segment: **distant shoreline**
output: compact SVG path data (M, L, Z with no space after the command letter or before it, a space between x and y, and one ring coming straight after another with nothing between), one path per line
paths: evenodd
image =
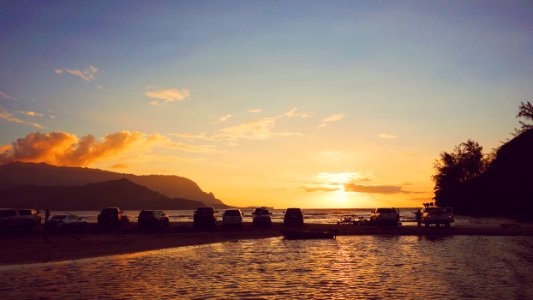
M140 230L135 222L110 231L103 232L99 230L96 224L91 224L85 233L48 233L41 226L30 233L14 232L0 232L0 246L3 254L0 258L0 265L39 263L70 260L119 254L124 254L161 249L206 244L219 242L276 237L281 236L282 224L275 223L269 228L257 228L246 222L242 228L226 229L219 225L215 231L194 231L190 222L173 223L167 228L148 230ZM417 236L440 237L459 235L504 236L533 236L533 224L510 226L453 226L449 228L440 227L418 228L415 224L391 228L387 227L322 224L306 224L301 229L308 230L317 230L338 229L339 235L358 235Z

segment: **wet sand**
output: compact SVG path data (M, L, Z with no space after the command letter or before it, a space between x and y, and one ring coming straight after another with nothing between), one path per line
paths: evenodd
M214 231L198 231L193 229L191 223L174 223L166 228L143 230L139 229L136 223L130 223L114 229L105 231L100 230L96 224L90 224L85 232L47 232L41 226L29 233L17 232L0 232L0 265L59 261L100 256L131 253L143 251L220 242L273 237L281 235L282 224L274 224L268 228L255 228L248 222L241 228L223 228L219 225ZM319 230L338 229L338 235L426 235L435 236L452 235L533 236L533 225L526 225L505 227L499 226L463 226L419 228L412 224L396 227L360 226L350 225L306 224L300 229L307 230Z

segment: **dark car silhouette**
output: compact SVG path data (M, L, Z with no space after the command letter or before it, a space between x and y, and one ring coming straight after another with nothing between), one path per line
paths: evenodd
M98 224L102 226L114 226L118 225L122 223L127 223L128 219L124 212L122 211L117 207L109 207L103 209L98 216Z
M285 211L284 218L284 225L287 226L300 226L304 223L302 210L299 208L289 208Z
M138 220L138 225L141 227L146 227L165 226L169 225L169 219L163 211L159 210L143 210L139 213Z
M195 228L215 228L216 226L217 219L216 218L216 212L213 207L200 207L195 210L193 217L194 222L193 224Z

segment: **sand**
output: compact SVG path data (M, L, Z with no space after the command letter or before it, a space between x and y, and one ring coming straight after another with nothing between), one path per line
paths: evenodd
M142 230L138 228L136 223L130 223L109 231L99 230L96 224L90 224L85 232L47 232L41 227L35 228L31 233L17 232L0 232L0 265L50 262L109 255L131 253L143 251L220 242L281 236L282 224L275 224L268 228L257 228L248 223L241 228L226 229L219 225L214 231L198 231L193 229L191 223L173 223L169 227L150 230ZM392 228L388 227L316 224L305 224L302 229L307 230L316 230L337 229L340 235L428 235L432 236L455 235L476 235L533 236L533 226L508 227L494 226L453 226L449 228L439 227L419 228L414 225Z

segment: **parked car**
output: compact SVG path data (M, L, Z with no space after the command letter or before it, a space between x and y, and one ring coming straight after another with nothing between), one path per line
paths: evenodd
M271 218L271 214L267 208L262 207L260 208L256 208L252 214L253 216L253 225L256 226L270 226L272 223Z
M454 221L454 216L452 208L443 208L434 206L425 207L422 211L421 222L428 228L430 224L434 224L438 226L442 224L449 228Z
M193 226L196 228L215 228L217 220L216 216L216 212L213 207L198 207L194 213L193 218L194 221Z
M122 223L126 223L129 221L127 216L117 207L109 207L103 209L98 216L98 223L99 225L108 226L113 226L118 225Z
M163 211L159 210L143 210L139 213L138 220L138 225L141 227L166 226L170 225L169 224L169 219Z
M7 230L16 229L20 229L30 231L37 225L36 221L32 218L29 218L25 215L21 215L17 209L9 208L0 209L0 229L9 229Z
M394 208L376 208L371 214L370 218L370 222L379 225L391 225L395 226L399 225L399 221L400 217L399 210L398 210Z
M222 219L223 219L222 222L223 226L242 226L243 224L243 215L240 209L229 209L224 211Z
M40 225L42 217L41 216L35 209L17 209L18 212L20 216L20 218L29 220L30 221L34 222L35 225Z
M304 224L304 220L302 210L299 208L289 208L285 211L284 218L284 225L287 226L300 226Z
M61 214L57 215L54 215L45 222L45 228L50 231L57 230L85 230L87 226L87 221L83 219L83 218L73 214Z

